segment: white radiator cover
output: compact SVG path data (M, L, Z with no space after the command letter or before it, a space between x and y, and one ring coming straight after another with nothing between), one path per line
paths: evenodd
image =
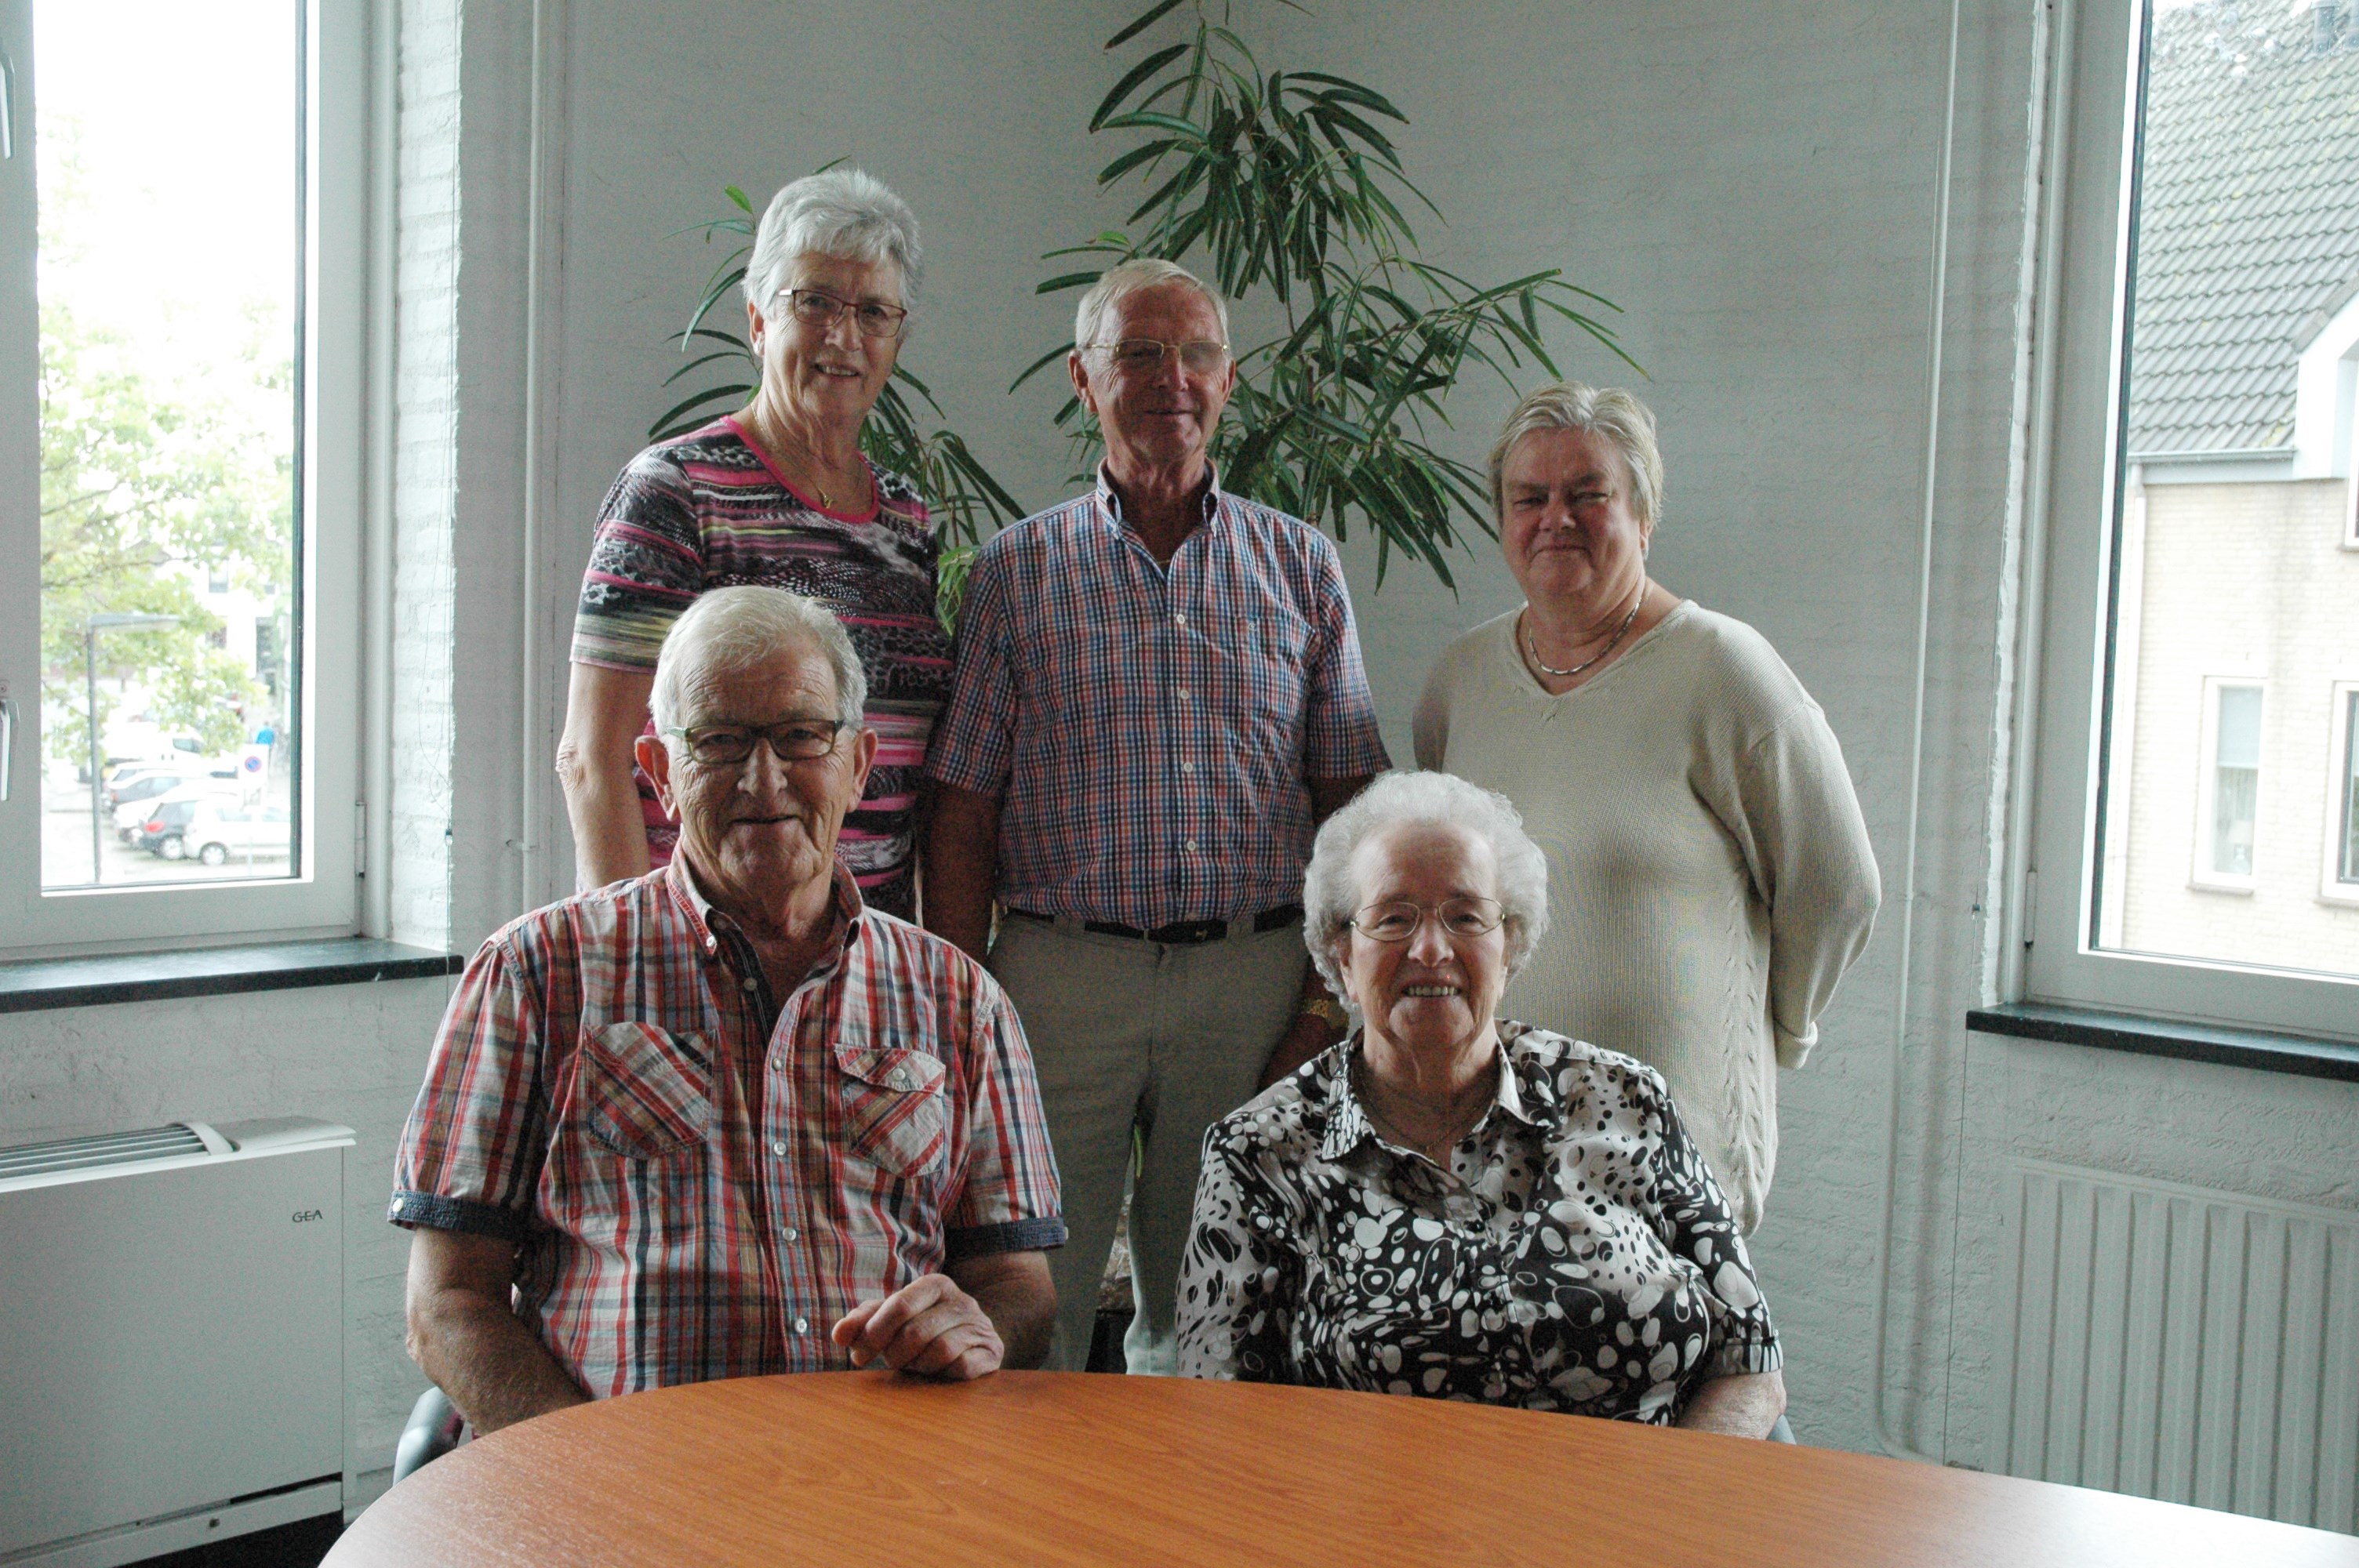
M2006 1434L2008 1473L2351 1532L2359 1529L2359 1212L2278 1202L2033 1161L2010 1164L2006 1219L2013 1233L2006 1294L2011 1338Z
M210 1128L194 1122L107 1137L0 1150L0 1563L111 1563L267 1522L299 1500L312 1513L337 1507L343 1467L342 1305L343 1162L352 1130L315 1120L283 1119Z

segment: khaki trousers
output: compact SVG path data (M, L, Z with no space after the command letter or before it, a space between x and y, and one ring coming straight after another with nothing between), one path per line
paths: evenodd
M1017 1009L1033 1056L1059 1172L1069 1242L1049 1254L1058 1301L1056 1341L1048 1366L1081 1371L1087 1363L1101 1283L1126 1188L1131 1195L1129 1235L1136 1312L1124 1346L1128 1371L1169 1376L1176 1369L1175 1309L1179 1268L1191 1217L1202 1140L1209 1124L1255 1096L1261 1069L1297 1014L1307 957L1300 923L1197 946L1170 946L1084 932L1076 921L1044 922L1010 914L1003 920L988 965Z

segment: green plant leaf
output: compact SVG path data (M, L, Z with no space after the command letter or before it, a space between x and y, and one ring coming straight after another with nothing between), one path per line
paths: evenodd
M1183 0L1159 0L1148 10L1120 30L1103 46L1105 49L1112 50L1133 38L1180 5Z

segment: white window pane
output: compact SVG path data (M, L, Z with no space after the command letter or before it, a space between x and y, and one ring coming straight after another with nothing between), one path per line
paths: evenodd
M2101 878L2084 939L2101 950L2332 975L2359 975L2352 909L2321 897L2320 867L2349 862L2347 784L2324 753L2330 700L2359 639L2359 555L2344 548L2349 486L2330 438L2351 418L2347 407L2314 408L2323 380L2303 367L2326 319L2320 309L2359 269L2359 50L2321 36L2305 7L2155 5L2147 14L2128 257L2127 342L2114 529L2097 849Z
M2359 883L2359 690L2345 694L2342 728L2343 738L2343 756L2338 781L2341 788L2339 877L2343 882Z
M300 12L293 1L36 0L42 525L42 884L45 889L296 875L291 825L262 842L190 842L189 814L230 806L284 807L298 797L299 673L286 666L298 620L298 431ZM168 761L183 771L168 793L138 783L139 772ZM131 824L122 820L135 787L170 806Z

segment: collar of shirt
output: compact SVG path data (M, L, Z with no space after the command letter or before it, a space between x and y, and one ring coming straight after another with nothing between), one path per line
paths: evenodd
M1120 530L1125 528L1120 498L1111 479L1108 466L1103 460L1097 470L1096 498L1103 516L1109 525ZM1202 503L1202 526L1208 530L1217 527L1224 514L1220 504L1223 496L1217 468L1208 464L1206 487Z
M736 920L711 903L702 892L683 856L675 855L664 870L667 884L693 924L701 945L707 956L722 957L736 974L760 981L766 999L767 983L752 944ZM835 968L853 940L865 909L853 874L839 861L833 865L832 882L832 904L838 919L837 939L813 964L805 979L817 978Z
M1321 1146L1321 1157L1332 1162L1340 1162L1364 1141L1390 1149L1378 1133L1353 1087L1352 1062L1364 1051L1364 1034L1356 1034L1343 1047L1328 1089L1326 1125ZM1552 1107L1553 1097L1542 1073L1533 1068L1530 1083L1524 1082L1526 1067L1509 1048L1509 1037L1503 1030L1497 1052L1498 1082L1493 1108L1536 1130L1543 1128L1545 1112ZM1492 1118L1488 1109L1472 1130L1479 1131Z

